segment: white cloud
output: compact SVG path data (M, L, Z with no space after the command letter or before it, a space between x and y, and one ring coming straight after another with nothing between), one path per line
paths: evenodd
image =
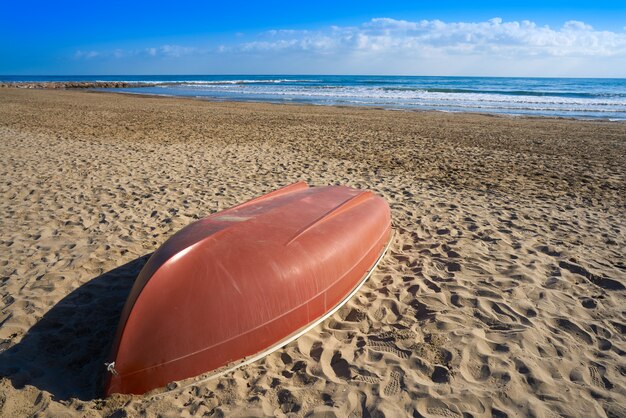
M100 53L96 51L85 51L79 50L74 53L74 58L77 59L89 59L94 58L100 55Z
M178 58L203 53L201 49L195 47L176 45L171 45L168 44L156 47L149 47L141 49L128 49L118 48L113 50L101 51L85 51L79 50L74 53L74 59L90 59L98 57L102 59L110 58L121 59L137 57L143 57L156 58L160 57L173 58Z
M159 54L168 57L179 57L196 53L201 52L197 48L193 47L184 46L176 45L164 45L157 49L157 55Z
M111 71L121 73L140 68L175 73L293 73L458 75L626 77L626 31L599 30L583 22L570 20L557 27L541 25L528 20L506 21L497 17L489 20L476 22L446 22L439 20L412 21L378 17L354 26L334 26L313 30L277 29L255 34L236 33L228 40L206 38L187 45L169 44L107 50L81 50L75 52L74 58L83 62L85 67L108 64Z
M242 51L273 51L295 50L327 52L366 52L387 54L396 53L424 56L435 54L493 54L509 56L613 56L626 55L626 34L594 30L591 26L579 21L568 21L560 28L554 29L547 26L541 26L529 21L503 21L500 17L481 22L445 22L438 20L424 20L416 22L386 18L375 18L358 26L350 27L342 27L334 26L327 29L314 31L274 30L261 35L262 39L258 39L238 45Z

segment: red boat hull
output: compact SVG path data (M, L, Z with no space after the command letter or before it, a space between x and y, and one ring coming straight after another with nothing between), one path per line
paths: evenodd
M112 351L113 373L108 377L105 392L140 394L171 382L210 372L219 372L280 344L317 321L342 303L362 282L381 255L389 240L391 231L389 206L384 200L370 192L339 186L309 188L305 183L297 183L193 223L175 234L155 252L139 275L124 307Z

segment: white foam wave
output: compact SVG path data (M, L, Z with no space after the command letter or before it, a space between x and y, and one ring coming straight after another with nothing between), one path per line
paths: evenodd
M307 89L299 86L286 86L279 88L273 88L269 86L237 86L213 85L206 91L216 90L233 94L250 95L265 95L313 98L382 100L386 102L397 102L402 103L420 101L431 101L449 103L471 103L475 102L484 103L491 103L498 108L500 104L509 106L524 105L534 105L548 108L553 107L555 111L563 107L581 107L626 109L626 99L606 99L576 98L549 96L531 96L505 95L482 93L452 93L430 92L422 90L400 91L391 91L378 88L356 87L341 87L333 90L312 87Z
M197 96L210 97L226 100L230 99L245 100L296 101L300 100L316 104L334 104L373 105L387 107L424 108L461 111L467 110L509 114L517 112L552 115L591 115L608 118L626 118L626 98L609 98L605 97L583 98L548 96L495 94L491 93L439 92L415 89L390 89L377 86L347 86L320 84L307 86L288 84L299 82L314 82L319 80L289 79L278 78L272 79L242 79L233 80L218 80L202 81L196 80L171 82L167 81L155 86L165 89L177 90L183 94L187 90Z
M294 83L315 83L320 82L320 80L310 79L244 79L222 80L193 80L119 80L119 82L151 85L160 86L195 86L199 87L206 86L258 84L271 84Z

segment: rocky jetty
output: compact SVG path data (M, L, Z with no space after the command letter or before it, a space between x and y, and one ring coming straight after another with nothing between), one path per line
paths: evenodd
M111 81L66 81L61 82L10 82L0 83L0 88L16 88L39 89L74 89L97 88L120 88L143 87L149 86L152 84L137 82Z

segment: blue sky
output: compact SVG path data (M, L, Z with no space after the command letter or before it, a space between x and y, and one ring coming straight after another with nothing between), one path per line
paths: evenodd
M303 1L203 2L178 1L168 4L144 1L132 2L10 2L2 5L0 19L0 74L277 74L392 74L417 75L578 76L626 77L626 1L528 1L522 2L492 1L475 2L451 1Z

